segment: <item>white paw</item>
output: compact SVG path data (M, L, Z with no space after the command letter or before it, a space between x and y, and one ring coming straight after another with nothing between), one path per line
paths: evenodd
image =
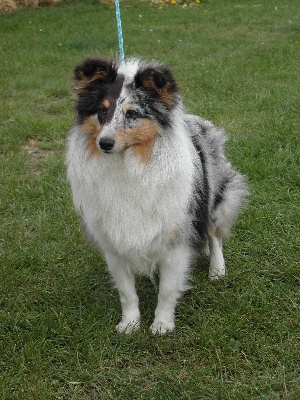
M215 281L213 280L218 280L220 277L225 276L225 268L221 268L223 269L217 269L219 270L214 269L210 269L209 272L209 276L210 280Z
M170 332L174 330L175 326L174 320L172 319L168 320L164 319L155 319L151 326L150 325L150 330L151 330L153 334L160 334L162 335L168 332Z
M140 326L140 321L139 319L131 320L126 319L122 319L122 321L116 326L116 330L120 333L130 334L131 333L138 330Z

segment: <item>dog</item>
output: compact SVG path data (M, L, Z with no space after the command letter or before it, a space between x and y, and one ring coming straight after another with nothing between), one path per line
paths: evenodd
M225 265L222 249L222 239L227 236L248 191L244 177L234 169L224 154L225 133L208 121L187 113L184 109L177 84L170 69L163 64L132 58L119 65L113 60L96 59L90 58L74 69L73 86L76 100L75 121L68 135L66 162L68 179L70 183L75 208L81 217L87 236L102 251L111 275L119 293L122 310L122 318L116 329L120 332L129 333L139 328L140 322L139 300L135 288L135 275L142 274L153 277L156 272L159 276L159 295L154 320L150 328L153 333L163 334L175 328L175 307L180 296L187 288L192 261L206 248L210 253L209 277L213 280L225 275Z

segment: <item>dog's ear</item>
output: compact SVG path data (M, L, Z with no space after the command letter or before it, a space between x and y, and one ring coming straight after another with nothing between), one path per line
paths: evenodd
M105 60L99 59L92 59L90 58L85 60L83 64L77 66L74 71L74 75L73 79L74 83L73 90L78 93L84 92L91 84L104 84L109 82L113 82L116 78L117 74L117 65L112 61L109 62Z
M172 75L171 71L163 66L156 67L149 67L145 69L138 71L135 78L135 84L137 89L141 89L145 91L148 95L156 101L161 103L168 109L172 109L176 105L178 97L177 95L178 91L177 85Z

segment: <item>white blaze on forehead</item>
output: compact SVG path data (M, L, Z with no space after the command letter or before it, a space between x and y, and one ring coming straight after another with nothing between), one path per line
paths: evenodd
M125 78L123 86L118 100L118 104L121 104L126 103L131 101L130 97L128 97L128 85L132 83L137 72L140 66L140 61L137 59L129 59L120 65L118 72L118 73L123 75Z
M132 82L140 66L140 60L132 58L127 61L126 61L119 66L118 73L119 73L125 76L125 84Z

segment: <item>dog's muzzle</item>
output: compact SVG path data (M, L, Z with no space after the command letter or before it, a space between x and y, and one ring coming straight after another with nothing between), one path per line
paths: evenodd
M101 138L99 142L99 145L102 150L107 153L111 151L113 149L115 142L113 139L109 138Z

